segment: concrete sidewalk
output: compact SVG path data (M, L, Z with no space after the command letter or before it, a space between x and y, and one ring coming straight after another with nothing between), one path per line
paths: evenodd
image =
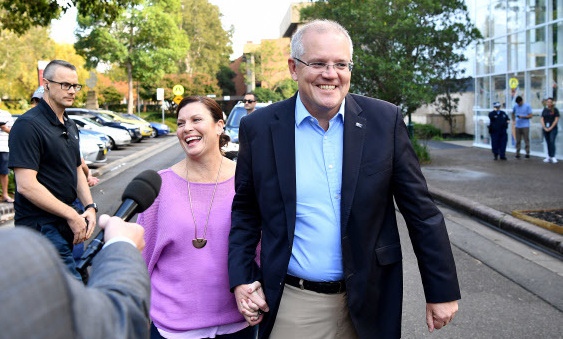
M560 176L563 172L563 161L556 164L542 162L544 157L536 157L516 159L512 153L507 154L508 161L493 160L493 155L489 149L472 147L472 142L441 142L429 141L428 146L430 150L432 162L422 167L430 190L435 199L483 220L500 229L517 235L560 254L563 254L563 236L512 216L512 212L518 210L563 209L563 180Z

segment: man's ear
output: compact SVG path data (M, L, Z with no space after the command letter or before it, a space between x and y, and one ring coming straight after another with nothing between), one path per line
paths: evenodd
M288 66L291 76L294 81L296 81L298 80L297 76L296 67L296 61L290 58L288 60Z

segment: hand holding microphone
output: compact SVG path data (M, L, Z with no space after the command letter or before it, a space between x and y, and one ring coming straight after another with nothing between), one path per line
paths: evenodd
M114 238L126 238L134 243L136 247L140 252L145 248L144 232L144 228L140 225L136 223L127 222L117 217L111 217L106 214L104 214L99 217L99 221L98 225L104 230L104 242L106 243Z
M115 217L128 221L137 213L142 212L152 205L159 193L162 181L157 172L150 170L146 170L135 177L126 187L122 196L122 203L115 213ZM104 230L102 229L90 243L80 259L76 267L79 272L84 272L91 263L92 259L101 249L104 243ZM133 239L136 244L140 243Z

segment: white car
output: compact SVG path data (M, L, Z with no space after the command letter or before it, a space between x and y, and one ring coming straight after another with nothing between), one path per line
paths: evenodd
M110 139L111 149L116 149L120 146L125 146L131 144L131 137L128 131L124 129L115 128L102 125L95 121L84 116L72 115L68 115L77 125L80 128L88 129L100 132L106 134Z
M89 165L95 163L102 163L107 161L107 153L108 151L105 143L95 136L83 133L80 133L80 150L86 164Z

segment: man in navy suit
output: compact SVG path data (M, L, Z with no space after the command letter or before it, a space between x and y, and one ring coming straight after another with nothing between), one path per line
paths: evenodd
M232 208L232 226L229 242L229 277L241 312L252 326L259 323L259 337L268 338L397 338L401 336L402 288L402 255L396 217L395 202L405 219L419 265L427 303L426 315L428 330L440 329L451 322L457 310L460 293L454 261L443 217L430 196L399 109L390 103L349 93L353 48L348 32L334 21L318 20L303 26L293 35L288 66L293 79L298 82L298 93L290 99L276 103L242 119L239 134L240 145L235 182L236 193ZM260 268L254 261L255 248L261 239Z

